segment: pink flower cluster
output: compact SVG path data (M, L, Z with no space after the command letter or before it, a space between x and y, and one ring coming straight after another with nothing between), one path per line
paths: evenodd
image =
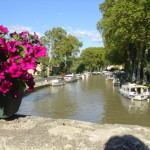
M13 94L16 98L17 97L17 86L21 86L25 87L28 86L28 91L32 91L35 85L33 76L27 72L29 69L33 69L36 73L36 68L38 63L37 60L38 57L42 57L46 56L46 48L41 46L43 45L39 42L38 36L34 33L34 35L29 34L28 31L26 31L19 33L19 34L15 32L10 34L8 34L9 30L1 25L0 28L0 94L6 93L15 88L16 90ZM6 35L10 37L9 38L5 38Z

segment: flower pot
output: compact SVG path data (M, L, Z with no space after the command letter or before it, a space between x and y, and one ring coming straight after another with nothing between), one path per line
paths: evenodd
M19 97L15 98L12 93L14 91L12 90L6 94L4 95L0 94L0 118L6 118L10 117L15 114L18 110L20 106L22 100L23 94L23 89L20 89L19 92Z

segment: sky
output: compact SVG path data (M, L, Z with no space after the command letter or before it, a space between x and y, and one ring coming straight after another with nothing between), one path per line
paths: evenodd
M81 49L82 50L89 47L103 47L103 43L101 35L97 29L96 30L96 25L98 21L102 18L102 14L99 10L99 4L103 3L105 1L103 0L1 0L0 17L1 18L0 25L9 28L7 29L11 32L17 31L16 32L28 31L31 33L35 32L35 33L39 35L39 37L43 36L45 31L52 30L52 28L62 27L67 33L77 37L77 39L83 43L83 45Z

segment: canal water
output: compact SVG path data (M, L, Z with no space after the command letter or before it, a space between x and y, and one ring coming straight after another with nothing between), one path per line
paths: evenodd
M114 87L111 82L106 81L106 75L97 75L93 76L83 79L76 81L78 82L69 83L63 86L57 86L53 87L51 86L40 89L23 98L20 109L17 114L38 116L47 117L58 119L69 119L83 121L91 122L101 124L105 123L112 124L128 124L146 126L150 126L150 102L144 101L135 101L131 102L131 101L123 97L119 92L119 87Z

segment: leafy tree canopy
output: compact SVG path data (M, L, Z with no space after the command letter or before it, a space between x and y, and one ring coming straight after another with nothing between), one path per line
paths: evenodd
M104 48L102 47L90 47L85 49L84 49L81 54L80 57L81 63L84 64L89 71L92 71L96 69L97 71L97 67L103 67L104 65Z

